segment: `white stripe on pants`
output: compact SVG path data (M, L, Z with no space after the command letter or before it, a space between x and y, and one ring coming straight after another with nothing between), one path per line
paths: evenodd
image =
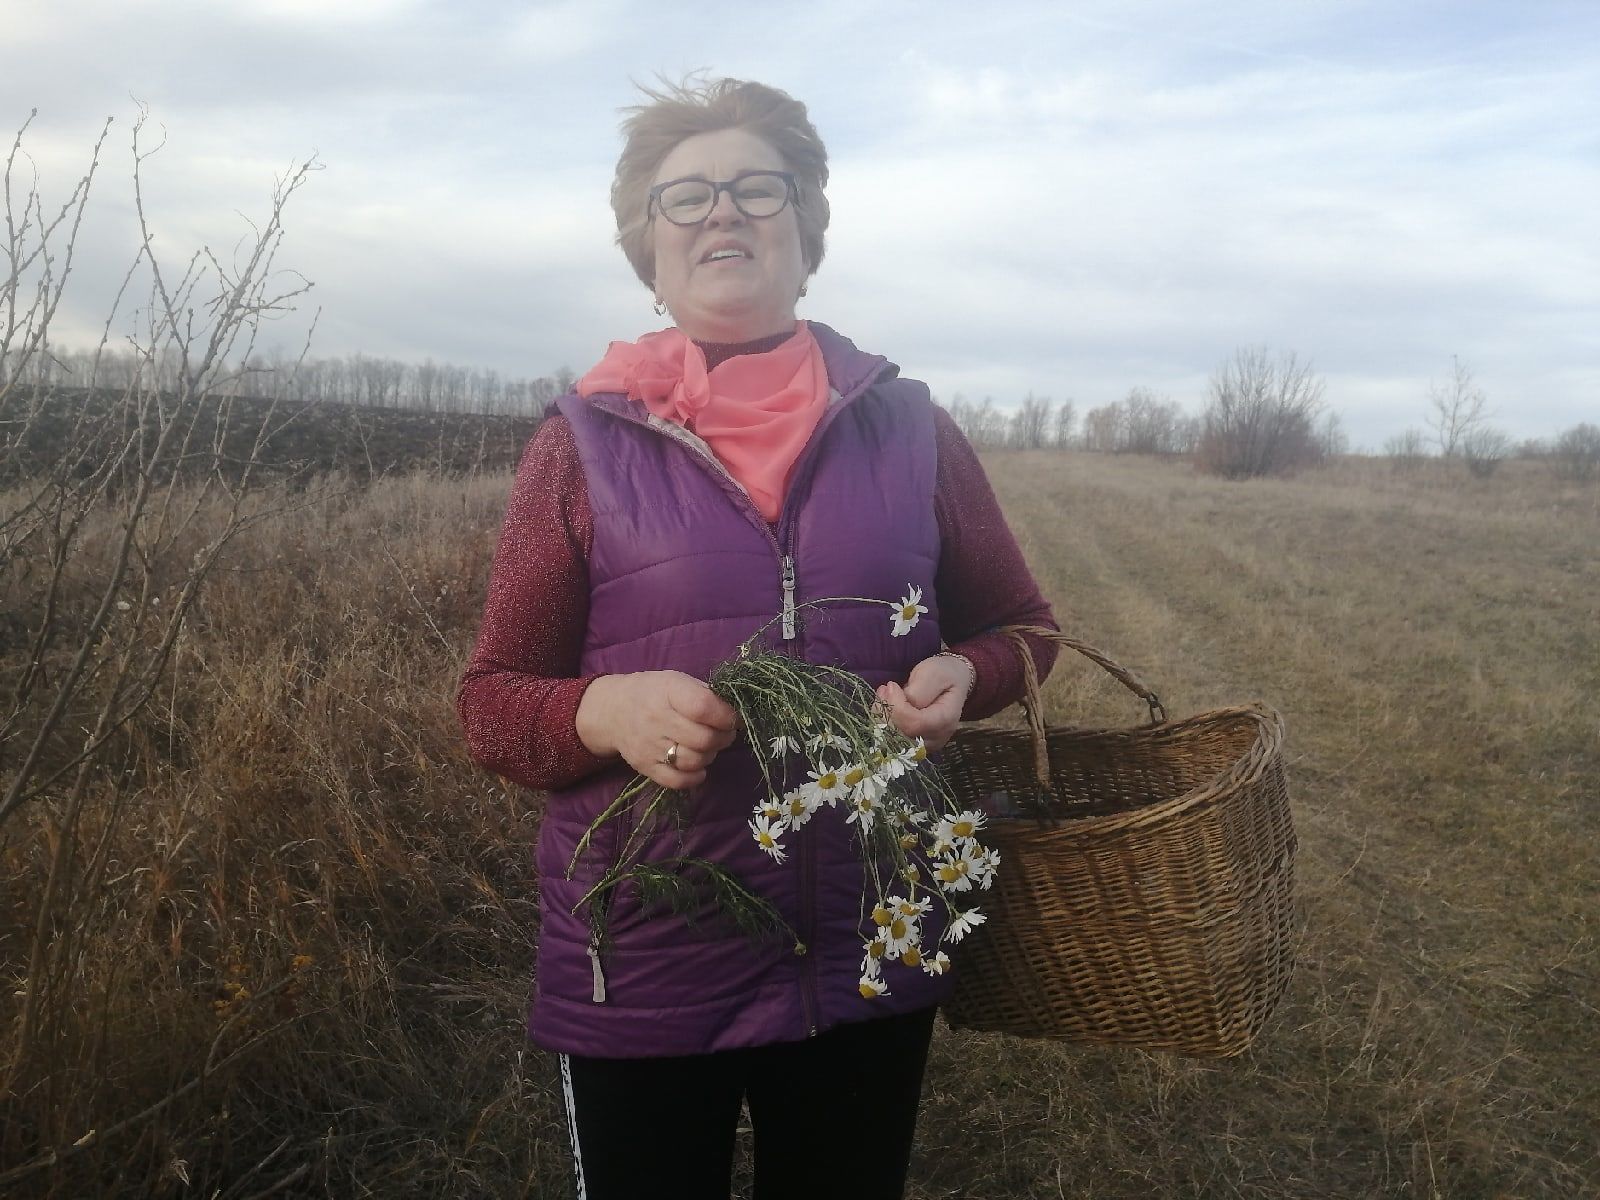
M559 1054L564 1101L566 1109L574 1162L576 1185L576 1200L587 1200L587 1194L576 1120L575 1105L571 1077L570 1060L566 1054Z

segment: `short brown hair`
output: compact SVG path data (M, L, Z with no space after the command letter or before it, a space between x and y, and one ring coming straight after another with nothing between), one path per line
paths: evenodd
M770 144L796 178L795 208L806 274L814 273L822 260L830 210L824 191L828 176L826 149L802 103L780 90L756 82L727 79L697 81L692 77L679 84L664 83L660 89L639 86L651 102L623 110L630 114L623 122L624 145L610 191L618 228L617 241L644 285L654 288L654 255L649 236L648 193L658 168L675 146L691 136L734 128L744 129Z

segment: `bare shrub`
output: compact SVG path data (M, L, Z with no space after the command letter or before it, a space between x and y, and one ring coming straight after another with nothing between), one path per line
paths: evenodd
M1427 454L1427 442L1423 431L1413 428L1409 428L1402 433L1391 437L1384 442L1383 455L1389 459L1393 469L1399 472L1412 472L1419 468Z
M1452 371L1447 380L1430 386L1428 424L1433 433L1442 456L1452 457L1464 451L1463 440L1483 426L1489 415L1486 394L1476 386L1472 370L1457 357L1452 356Z
M1558 479L1569 482L1588 483L1600 477L1600 426L1587 423L1581 423L1559 434L1549 455L1552 469Z
M0 262L0 475L0 654L10 678L0 717L0 832L9 867L38 858L38 886L22 893L0 942L10 1037L0 1063L0 1160L22 1164L0 1174L4 1186L81 1152L102 1137L152 1121L251 1050L260 1037L231 1024L195 1052L176 1058L157 1040L127 1036L122 998L151 982L141 957L149 911L108 900L109 881L161 869L159 864L119 861L113 852L122 822L146 800L155 753L143 720L164 688L177 648L227 547L240 533L274 512L254 483L263 443L280 425L269 405L240 440L235 405L240 375L227 364L248 359L261 323L286 311L310 284L277 266L284 208L316 164L300 163L279 180L267 215L226 259L202 248L175 270L156 256L142 186L148 148L142 112L132 129L133 210L140 239L102 332L102 352L129 291L144 292L124 359L135 366L106 388L91 355L79 387L61 387L50 358L50 329L68 281L106 130L65 204L47 205L36 173L24 178L26 122L5 163L5 256ZM52 421L51 454L30 459L33 432ZM164 1093L141 1086L164 1079Z
M1273 359L1264 346L1241 348L1217 369L1210 382L1208 406L1202 415L1196 458L1201 469L1233 480L1288 473L1322 462L1323 444L1315 424L1323 404L1323 385L1308 362L1301 362L1292 351Z
M1146 387L1135 387L1121 400L1089 410L1084 422L1084 442L1087 449L1105 453L1158 455L1183 453L1188 424L1180 406Z
M1341 417L1338 413L1329 411L1325 414L1317 429L1318 450L1323 461L1340 458L1349 452L1349 438L1344 430Z
M1060 449L1068 448L1073 442L1076 414L1075 402L1070 398L1061 402L1056 410L1053 435L1053 444Z
M995 405L992 397L985 396L981 402L973 403L957 393L948 407L951 417L966 438L974 447L983 448L997 447L1005 444L1009 430L1009 424L1006 414Z
M1526 438L1517 443L1511 456L1519 460L1536 461L1547 459L1552 451L1552 444L1545 439L1537 438Z
M1511 455L1513 446L1510 437L1503 432L1487 426L1477 426L1462 437L1459 444L1460 454L1474 478L1486 479L1492 476L1503 462Z
M1010 445L1020 449L1039 449L1046 445L1052 424L1053 402L1049 397L1036 397L1030 392L1025 397L1021 404L1012 414L1010 420Z

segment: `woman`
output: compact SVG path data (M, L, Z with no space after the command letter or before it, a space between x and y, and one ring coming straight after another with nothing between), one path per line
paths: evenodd
M656 92L630 117L612 191L621 247L673 327L611 348L540 428L521 461L493 566L484 620L457 702L473 757L502 776L549 793L537 853L542 915L530 1037L560 1056L581 1196L726 1196L740 1105L748 1102L755 1133L756 1197L901 1196L934 1011L952 981L938 973L903 969L884 996L862 988L861 868L843 820L812 822L782 866L756 848L746 822L760 788L755 756L704 679L747 637L774 618L772 646L809 662L843 664L873 683L899 730L937 750L963 720L994 713L1022 695L1021 670L996 625L1054 624L969 446L921 385L821 324L797 321L796 304L821 260L828 217L826 153L800 102L761 84L724 80ZM615 893L606 945L592 943L580 899L622 847L626 829L610 821L566 877L581 835L636 772L692 797L693 821L645 840L645 860L690 853L723 864L779 908L800 941L761 947L710 924L645 911L627 884ZM893 637L883 608L865 604L804 608L816 597L899 597L911 584L930 610L908 634ZM1041 674L1054 662L1052 645L1032 647Z

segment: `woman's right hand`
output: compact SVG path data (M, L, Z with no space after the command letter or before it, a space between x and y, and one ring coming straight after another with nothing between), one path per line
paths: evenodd
M706 768L737 736L736 710L714 694L704 682L679 671L652 671L599 676L585 691L576 713L576 730L582 743L596 756L620 755L636 772L669 789L685 789L700 785L706 778ZM674 742L678 748L673 766L664 759Z

